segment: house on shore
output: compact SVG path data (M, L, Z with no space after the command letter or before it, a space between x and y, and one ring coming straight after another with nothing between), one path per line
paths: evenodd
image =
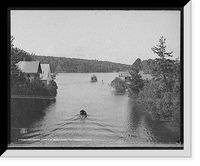
M128 82L130 80L131 76L130 71L120 71L119 74L119 78L120 78L126 82ZM139 73L137 74L141 75L142 79L144 80L149 79L149 80L153 78L151 74L144 74L144 71L139 71Z
M125 81L129 81L131 77L131 73L130 75L129 71L120 71L119 74L119 78L120 78Z
M40 78L44 85L47 86L48 86L51 80L53 80L52 76L51 75L51 71L50 64L41 64L42 73L40 74Z
M42 72L40 61L21 61L16 64L20 70L21 70L25 77L25 78L31 82L34 80L40 80L40 75Z

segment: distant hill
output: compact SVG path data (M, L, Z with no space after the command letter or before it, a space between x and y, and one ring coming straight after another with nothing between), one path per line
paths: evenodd
M105 72L124 71L129 70L131 69L131 65L124 64L106 61L92 60L81 59L75 58L57 57L49 56L45 56L31 55L34 60L41 61L41 63L47 63L51 65L52 72L57 72L57 73L61 72L65 73L76 72L84 73L95 72Z
M16 47L11 48L11 60L14 64L18 62L23 60L28 61L34 61L32 60L40 61L45 64L50 64L51 66L52 72L55 72L60 73L58 72L69 73L74 72L78 73L101 72L105 72L124 71L131 70L133 66L139 67L139 71L140 70L144 71L145 74L151 74L151 70L156 64L155 65L155 60L151 59L141 61L139 57L132 65L130 65L124 64L106 61L92 60L83 59L75 58L60 57L46 56L41 56L33 54L34 53L31 54L23 50Z

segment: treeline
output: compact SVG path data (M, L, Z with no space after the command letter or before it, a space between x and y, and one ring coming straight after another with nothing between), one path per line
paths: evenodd
M153 59L147 59L149 60L145 60L141 61L140 66L140 70L144 71L145 74L151 74L152 72L152 67L153 69L156 64L155 60Z
M32 55L33 59L38 60L36 61L41 61L41 63L47 63L51 64L51 66L52 72L63 73L80 73L99 72L105 72L124 71L129 70L131 69L131 65L129 65L118 63L111 62L107 61L91 60L82 59L74 58L58 57L48 56L44 56Z
M98 72L114 72L131 70L131 65L124 64L111 62L107 61L91 60L81 59L75 58L57 57L49 56L45 56L31 55L34 60L41 61L41 62L47 64L45 63L51 64L51 66L52 72L63 73L72 73L70 72L79 73ZM147 59L149 60L144 60L140 62L140 70L144 71L145 74L151 74L151 70L152 68L155 64L155 60L151 59Z
M173 60L169 57L173 57L173 51L169 52L166 51L166 39L162 36L159 40L159 45L151 47L152 51L158 56L153 61L149 61L151 65L147 65L149 68L153 79L149 80L141 80L141 78L136 79L137 73L133 74L131 79L135 81L131 83L130 89L133 95L132 95L139 105L149 112L153 119L161 121L165 121L177 123L180 126L180 94L181 86L180 59ZM142 66L137 63L133 63L132 71L137 71L137 66ZM136 84L139 88L134 92L131 88L135 87Z
M13 46L12 44L11 55L11 59L12 57L11 64L12 62L16 63L23 60L28 61L39 61L44 64L50 64L52 73L80 73L99 72L114 72L131 70L131 65L124 64L106 61L92 60L74 58L60 57L46 56L36 55L32 53L27 52L22 49ZM144 71L144 73L149 74L151 74L151 70L152 68L155 64L155 60L151 59L140 61L140 70ZM15 38L11 39L14 40L14 39Z
M145 75L146 74L152 74L152 70L156 65L156 60L154 59L141 60L140 58L137 58L135 62L133 63L131 68L133 68L133 67L138 69L139 70L143 71Z

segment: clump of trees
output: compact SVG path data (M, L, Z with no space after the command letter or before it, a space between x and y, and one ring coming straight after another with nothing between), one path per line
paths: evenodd
M157 54L157 58L154 60L141 61L139 58L134 62L130 71L130 78L127 84L119 78L112 82L118 81L118 84L114 83L116 91L117 90L116 86L121 87L117 89L128 89L128 93L130 98L137 102L139 106L144 108L148 112L149 112L153 119L161 121L172 121L180 123L180 83L181 79L180 70L180 60L178 59L174 60L170 59L173 55L173 52L167 52L165 42L166 44L166 39L162 36L159 40L159 45L152 47L152 51ZM146 73L150 73L154 77L151 79L143 80L141 74L140 76L139 71L145 68L148 72Z
M141 75L139 74L139 70L134 68L132 68L132 70L130 72L131 78L130 76L128 87L129 96L135 99L136 98L138 98L139 92L143 89L144 85L144 80L143 80Z
M145 84L144 88L141 90L138 96L138 100L139 105L149 112L153 119L155 119L161 121L174 121L179 122L180 118L180 98L179 94L175 92L171 92L165 91L165 87L162 85L161 85L159 81L149 80L151 81L146 81Z
M124 82L121 78L117 77L111 82L110 86L114 88L116 91L117 92L121 93L125 92L128 87L126 83L125 84L125 80Z
M57 92L57 86L56 82L52 80L48 86L47 87L43 85L43 83L39 80L35 80L30 82L29 81L21 82L19 84L19 82L12 86L11 87L11 94L16 95L25 95L42 96L56 96Z
M131 77L130 76L128 87L129 97L135 98L139 98L138 97L140 90L142 90L144 85L144 79L143 81L141 74L140 76L139 72L141 69L141 59L139 58L132 64L132 68L129 73L130 73Z
M117 77L111 82L111 86L118 92L126 92L124 91L128 90L129 96L133 98L137 98L139 94L139 91L143 88L144 84L144 79L143 81L141 74L140 76L139 72L141 68L141 59L139 58L132 64L131 69L129 72L130 73L130 77L126 79L129 81L122 80L121 78Z
M153 78L152 80L146 80L143 88L139 93L138 97L138 101L142 107L144 107L152 116L152 118L162 121L174 121L179 122L180 120L180 60L178 59L174 60L168 59L173 56L173 52L167 52L165 42L166 44L166 39L162 36L159 40L159 44L156 46L152 47L152 51L159 57L155 59L155 62L153 67L152 65L151 71Z
M141 65L140 63L141 67L141 70L146 74L151 74L152 73L152 69L155 65L155 60L153 59L149 59L141 61Z
M52 71L52 72L59 73L84 73L103 72L111 72L118 71L129 70L131 66L132 65L129 65L118 63L111 62L107 61L91 60L74 58L60 57L45 56L41 56L33 55L32 57L36 60L41 62L42 63L51 63Z

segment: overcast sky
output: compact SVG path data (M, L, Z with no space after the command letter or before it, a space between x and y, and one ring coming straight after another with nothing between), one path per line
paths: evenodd
M88 10L80 11L82 10L45 10L32 10L13 10L11 13L11 33L15 38L14 45L30 53L33 53L37 55L54 56L60 56L74 58L92 59L103 60L128 64L132 64L137 58L141 58L142 60L156 57L151 48L157 45L160 37L163 36L166 38L167 51L174 51L174 58L180 57L180 11L160 11L132 10L128 11L118 10L103 10L99 11L93 10L92 11Z

